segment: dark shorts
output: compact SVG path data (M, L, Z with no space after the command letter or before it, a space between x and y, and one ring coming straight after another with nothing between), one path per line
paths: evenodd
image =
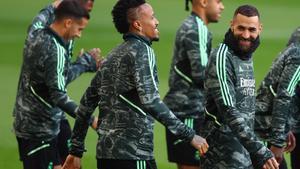
M100 169L157 169L156 163L155 160L126 160L108 159L97 159L97 168Z
M20 159L23 163L23 168L26 169L51 169L56 165L60 165L59 154L57 147L57 138L52 139L51 141L39 141L29 140L17 137Z
M38 141L20 138L17 137L18 144L19 148L19 153L20 159L23 163L24 169L52 169L53 167L54 166L63 164L63 163L66 158L68 154L70 144L71 130L70 126L67 120L62 120L61 123L60 128L60 132L57 137L49 141Z
M184 142L176 143L178 139L175 135L173 135L167 128L166 130L167 150L169 162L173 162L179 164L186 165L199 166L200 164L200 156L199 151L198 151L188 143L182 143ZM200 134L200 128L203 124L203 120L199 119L185 118L187 119L178 118L184 123L191 128L195 130L198 135Z
M291 152L291 163L292 169L299 169L300 167L300 133L294 133L294 134L296 138L296 145L295 149Z

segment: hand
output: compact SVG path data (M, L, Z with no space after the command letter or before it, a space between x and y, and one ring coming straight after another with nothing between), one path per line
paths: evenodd
M98 119L99 118L95 116L93 121L90 126L95 130L97 129Z
M263 169L279 169L279 165L273 156L272 158L268 159L263 166Z
M201 156L205 156L204 155L208 150L209 146L206 141L207 140L197 135L195 135L191 142L191 145L197 149L200 153Z
M64 164L62 168L63 169L80 169L81 167L81 162L80 158L72 155L68 155Z
M101 50L98 48L94 48L89 51L88 52L94 59L96 62L96 63L97 68L98 70L101 65L103 58L101 56Z
M275 147L276 146L271 146L270 149L273 153L275 158L276 159L278 163L282 163L281 162L283 159L284 146L283 148Z
M287 141L287 146L285 147L284 152L292 152L296 146L296 139L293 133L290 131L287 136L287 140L286 143Z

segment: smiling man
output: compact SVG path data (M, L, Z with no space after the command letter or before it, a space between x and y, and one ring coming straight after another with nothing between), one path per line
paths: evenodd
M205 89L207 93L207 123L206 127L210 130L210 128L215 128L207 137L210 147L206 155L201 162L201 167L205 169L253 169L277 169L278 165L270 150L260 142L255 135L253 130L255 110L255 84L253 68L252 54L259 45L259 38L262 28L258 11L255 7L248 5L244 5L237 8L235 12L229 29L225 36L224 42L219 45L212 53L206 70Z
M96 70L96 61L94 58L80 57L72 64L67 43L72 39L81 37L81 33L88 23L89 19L89 13L78 1L66 0L59 4L57 8L54 10L55 18L51 24L42 28L36 29L33 23L30 27L25 44L23 55L23 63L20 76L15 106L13 114L14 118L14 129L17 139L19 147L20 158L23 162L24 169L47 169L55 167L60 168L63 161L58 143L59 139L60 125L64 115L63 111L75 115L75 110L78 106L69 97L66 90L66 86L73 78L78 76L83 72Z
M151 47L151 42L159 40L158 21L154 15L151 5L142 0L118 0L112 11L113 21L117 30L123 35L124 42L115 48L108 54L107 59L99 70L86 91L81 100L81 104L78 110L78 114L73 131L71 150L63 169L76 168L80 168L80 158L84 151L84 141L88 126L87 121L98 105L100 111L97 131L99 136L97 147L97 163L98 169L156 169L156 165L153 153L153 134L154 120L156 119L164 125L174 134L184 142L189 142L202 153L206 152L208 147L206 140L195 134L195 132L180 121L176 117L160 99L158 88L158 82L155 53Z

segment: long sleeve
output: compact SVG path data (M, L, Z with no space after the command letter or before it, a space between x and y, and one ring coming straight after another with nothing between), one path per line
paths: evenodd
M228 126L233 133L238 139L241 143L248 151L255 162L263 161L273 156L268 149L260 142L254 133L253 129L248 119L253 108L254 113L254 99L255 95L254 92L255 90L254 79L251 80L251 75L247 77L246 72L252 72L252 68L243 72L244 77L237 77L234 66L233 58L226 56L231 54L229 54L228 49L226 45L222 44L212 55L213 58L210 63L207 72L207 78L205 82L205 85L210 96L215 103L219 113L219 117L223 124ZM241 81L240 82L241 89L238 90L237 81ZM246 105L240 105L240 102L246 102ZM249 77L249 82L244 80ZM242 109L239 107L243 107Z
M148 109L150 114L156 119L164 125L173 133L181 139L185 141L191 141L194 135L194 131L186 126L179 120L176 117L160 99L157 83L157 76L156 69L155 56L153 50L148 46L144 44L144 52L138 51L142 53L136 55L135 62L135 81L139 97L142 104Z
M31 33L39 29L40 29L44 28L48 26L53 22L55 17L54 14L54 8L51 4L40 10L40 11L37 16L36 15L28 29L28 35L31 35Z
M72 154L81 158L84 151L84 142L88 128L89 124L89 121L92 115L92 114L98 105L98 103L100 99L100 97L98 89L100 89L100 85L101 77L100 73L97 73L95 77L93 79L90 85L85 92L82 98L81 97L80 105L77 112L77 116L73 130L72 139L71 138L72 145L70 150L70 154Z
M95 60L89 53L85 52L82 56L78 56L76 61L73 63L72 63L70 68L69 71L67 79L67 84L68 84L74 80L78 77L83 73L88 72L96 72L97 70L96 62Z
M207 50L208 35L209 33L207 28L204 24L202 20L197 17L195 17L196 23L197 23L197 27L196 31L192 29L185 30L185 36L181 37L184 44L186 52L187 55L191 66L191 77L194 84L201 88L203 87L203 83L205 75L205 68L207 64L208 57Z
M67 60L65 55L65 51L62 46L61 46L56 43L56 45L54 45L48 49L43 49L46 60L45 61L45 80L46 84L48 87L50 95L51 102L56 106L57 106L64 111L69 114L73 117L75 117L75 110L77 107L76 103L72 100L71 100L67 94L66 89L65 70L65 66L69 60ZM54 51L58 51L56 52L46 52L50 50ZM44 46L44 48L49 48L46 46Z
M272 130L270 143L274 145L282 148L285 144L288 130L287 131L287 126L290 115L289 114L289 108L291 105L292 98L295 93L296 87L300 79L300 61L299 56L292 56L296 54L295 49L289 49L281 54L288 56L284 67L282 71L281 76L279 79L276 91L277 91L273 101L272 123Z

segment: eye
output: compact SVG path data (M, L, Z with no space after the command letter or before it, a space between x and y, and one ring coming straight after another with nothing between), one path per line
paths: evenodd
M249 28L249 31L252 32L256 32L258 30L255 28Z

